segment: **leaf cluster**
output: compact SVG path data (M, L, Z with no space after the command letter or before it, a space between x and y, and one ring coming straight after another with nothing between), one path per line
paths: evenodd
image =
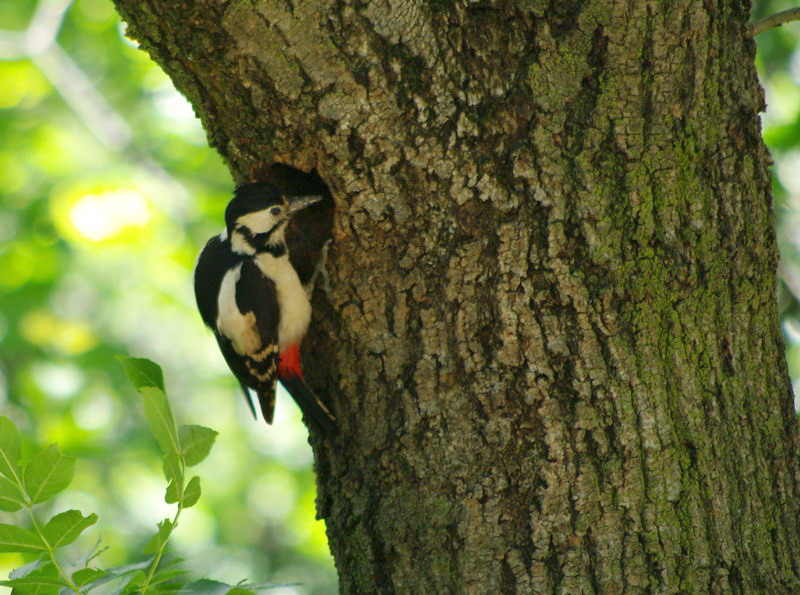
M195 505L201 496L200 478L195 475L188 479L187 469L201 463L208 455L218 434L214 430L196 425L177 426L165 391L163 373L158 365L147 359L119 357L131 382L143 398L145 418L163 453L163 471L167 484L165 502L178 505L175 515L158 523L158 529L142 551L150 557L144 561L119 567L103 569L92 564L100 553L99 543L88 557L78 564L64 565L56 553L76 541L83 532L98 521L95 513L84 516L78 509L60 512L43 522L34 507L48 501L70 486L75 472L75 458L61 452L55 443L33 454L26 462L22 462L21 436L15 424L8 417L0 417L0 510L11 513L26 510L30 523L0 523L0 553L12 552L38 555L38 560L12 572L7 580L0 581L0 585L13 588L13 593L45 595L67 592L82 593L229 593L235 595L252 592L264 585L228 585L207 579L191 582L185 580L185 571L175 567L181 560L162 561L170 537L177 527L182 511Z

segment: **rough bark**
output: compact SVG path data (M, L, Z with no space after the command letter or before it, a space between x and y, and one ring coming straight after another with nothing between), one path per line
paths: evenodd
M767 154L760 138L758 111L763 108L754 67L746 3L721 0L445 1L400 0L292 2L288 0L232 1L115 0L133 35L186 94L237 179L258 179L273 160L320 174L338 203L335 244L330 254L331 295L318 295L306 369L342 419L342 435L328 443L312 436L319 477L319 513L325 518L343 592L788 592L800 590L800 496L797 461L798 434L775 304L776 247L771 210Z

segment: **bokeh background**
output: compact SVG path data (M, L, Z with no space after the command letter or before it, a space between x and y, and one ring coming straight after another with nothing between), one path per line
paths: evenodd
M100 523L74 546L75 557L91 549L99 538L107 548L99 560L106 567L143 559L140 552L159 521L172 513L163 500L164 486L156 444L145 428L139 398L129 386L113 356L123 354L150 358L162 364L178 422L208 425L221 433L210 457L199 467L204 493L198 506L185 512L170 549L195 575L235 583L242 579L298 584L281 587L280 593L334 593L337 585L322 523L314 520L315 491L311 452L298 410L285 395L280 395L274 427L253 420L195 310L190 276L197 253L209 236L218 233L232 182L219 156L206 145L204 133L192 110L163 73L127 39L110 0L2 0L0 10L0 413L11 417L31 440L43 445L54 441L79 459L74 487L51 505L54 512L71 508L100 514ZM775 207L782 254L780 296L791 374L800 378L800 35L800 22L758 36L758 64L768 101L763 133L775 159ZM753 19L793 7L790 0L754 1ZM20 556L0 553L0 577L25 561Z

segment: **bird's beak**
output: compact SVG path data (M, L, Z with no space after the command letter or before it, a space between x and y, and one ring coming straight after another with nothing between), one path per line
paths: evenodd
M299 211L322 200L325 197L318 195L313 195L311 196L295 196L287 197L287 214L290 216Z

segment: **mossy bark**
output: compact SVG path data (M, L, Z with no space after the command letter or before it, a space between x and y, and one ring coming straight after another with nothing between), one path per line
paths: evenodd
M722 0L468 1L383 0L352 2L115 0L132 33L189 98L237 180L259 179L273 160L320 173L338 203L335 242L329 257L330 296L315 295L314 331L307 342L306 369L341 419L341 434L330 442L312 436L319 480L319 505L345 593L708 592L798 592L800 537L796 422L776 308L776 260L767 154L761 140L758 113L763 106L746 29L747 4Z

